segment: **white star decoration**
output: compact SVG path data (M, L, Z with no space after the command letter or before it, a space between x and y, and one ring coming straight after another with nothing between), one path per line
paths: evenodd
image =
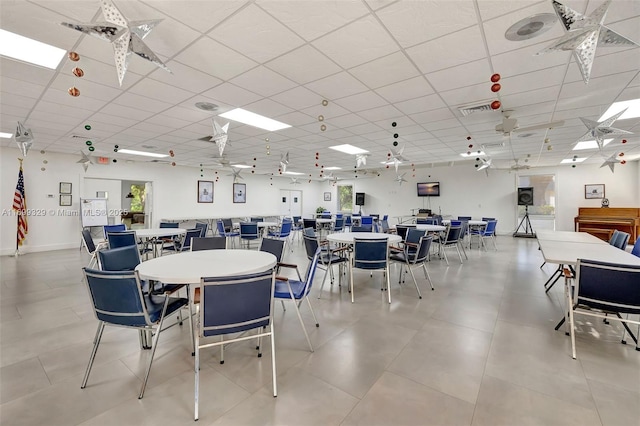
M622 36L603 25L611 0L606 1L588 16L582 14L554 0L552 4L559 19L567 31L561 38L538 54L542 54L554 51L571 51L578 65L585 84L589 82L591 70L598 45L605 47L616 45L636 45L638 44Z
M400 164L404 161L409 161L402 155L405 147L404 146L399 150L397 151L393 149L391 149L391 159L390 161L394 164L396 173L397 173L399 164Z
M225 124L224 126L220 126L215 120L211 120L213 121L213 128L214 132L211 140L216 144L219 150L219 155L222 157L228 138L228 133L229 123Z
M33 135L30 129L25 128L21 122L18 122L15 134L14 134L16 142L23 156L27 157L27 154L33 143Z
M606 161L599 167L601 168L605 166L609 166L609 167L613 174L614 168L616 163L620 163L620 160L617 158L619 154L618 152L614 152L611 156L604 160Z
M233 180L234 184L238 179L243 179L243 177L241 175L240 177L241 169L239 169L231 168L232 174L228 174L227 176L233 176Z
M286 172L287 165L289 164L289 153L288 151L285 155L281 154L280 164L281 172L284 173Z
M402 182L406 182L408 181L404 179L404 177L406 174L406 172L401 175L397 175L395 179L393 180L399 183L399 186L403 185L402 184Z
M360 167L366 165L368 154L357 154L356 157L356 167Z
M628 134L632 134L632 132L611 127L614 122L623 114L628 110L626 108L618 113L600 122L595 121L580 117L581 120L589 130L576 142L586 141L595 139L598 145L599 149L602 149L604 145L604 139L609 137Z
M488 176L489 174L489 168L491 167L492 163L492 159L488 158L489 159L481 159L482 164L477 168L477 171L485 170L486 175Z
M90 164L93 164L92 158L88 155L81 151L82 158L78 161L76 162L82 164L85 172L86 172Z
M293 185L300 184L299 179L294 177L291 177L291 184Z
M163 20L137 21L129 22L122 14L111 0L100 0L101 9L106 23L86 24L60 23L64 26L109 42L113 45L115 62L120 86L128 67L129 56L133 53L167 71L171 72L166 66L151 50L142 40Z

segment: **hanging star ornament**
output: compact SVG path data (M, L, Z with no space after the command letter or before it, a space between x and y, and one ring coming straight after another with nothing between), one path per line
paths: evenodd
M286 172L287 165L289 164L289 153L287 150L287 153L283 155L282 153L281 155L280 164L281 172L284 173Z
M601 168L605 166L608 166L612 172L613 174L614 172L614 168L616 163L620 163L621 161L617 158L620 154L618 152L614 152L611 156L604 160L606 161L599 167Z
M215 143L219 150L219 155L222 157L228 138L228 133L229 123L225 124L224 126L220 126L215 120L211 120L213 121L213 128L214 132L211 140Z
M23 156L27 157L27 154L33 143L33 135L31 129L27 129L21 122L18 122L15 134L14 134L16 142Z
M554 0L552 4L559 19L567 32L554 43L542 51L537 55L555 51L572 51L581 73L585 84L589 82L590 75L596 52L598 46L606 47L615 46L638 46L638 44L622 36L603 25L611 0L606 1L588 16L582 14Z
M366 165L368 154L357 154L356 157L356 167L358 168Z
M291 184L293 185L300 184L299 179L294 177L291 177Z
M238 179L243 179L243 177L241 175L240 177L241 169L237 169L233 168L231 169L232 173L227 175L228 176L233 176L233 180L234 184Z
M488 176L489 174L489 168L491 167L492 163L492 159L489 158L487 159L482 158L481 160L481 164L477 169L477 171L485 170L486 175Z
M408 181L404 179L404 177L406 174L406 172L401 175L397 175L395 179L393 180L399 183L399 186L403 185L402 184L402 182L406 182Z
M120 87L128 67L129 57L133 53L167 71L171 72L167 66L153 53L143 40L162 19L145 21L128 21L111 0L100 0L101 9L106 23L86 24L78 24L62 22L61 25L81 32L111 43L114 50L114 56Z
M577 142L595 140L600 150L604 147L604 138L610 138L614 136L624 135L633 133L628 131L611 127L616 120L628 110L626 108L618 113L600 122L595 121L580 117L581 120L589 130Z
M396 173L397 173L398 169L398 166L404 161L409 161L402 155L405 147L404 146L399 150L397 151L393 149L389 150L391 151L391 158L390 162L394 164Z
M81 151L82 158L76 162L82 164L85 172L86 172L90 164L93 164L92 158L88 155Z

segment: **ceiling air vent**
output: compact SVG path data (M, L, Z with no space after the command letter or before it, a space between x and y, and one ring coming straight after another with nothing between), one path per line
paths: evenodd
M491 107L491 103L489 102L490 103L486 103L471 105L469 105L458 107L458 109L463 116L467 116L471 114L476 112L487 111L494 111Z

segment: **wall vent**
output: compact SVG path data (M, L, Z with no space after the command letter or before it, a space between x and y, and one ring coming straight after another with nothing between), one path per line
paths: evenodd
M491 103L480 103L482 104L467 105L458 107L458 109L463 116L467 116L476 112L487 111L494 111L491 107Z

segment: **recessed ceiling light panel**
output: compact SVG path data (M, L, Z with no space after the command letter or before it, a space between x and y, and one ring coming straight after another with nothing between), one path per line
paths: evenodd
M598 120L598 123L620 112L626 108L625 113L620 116L617 120L621 120L640 117L640 99L634 99L632 100L622 101L613 103L602 115Z
M342 144L344 145L339 145L328 147L331 149L333 149L344 153L353 155L364 154L368 153L370 151L365 150L349 144Z
M577 143L573 150L595 149L599 148L597 143L594 139L590 141L582 141ZM608 139L604 139L603 142L603 147L610 143L613 139L614 138L610 138Z
M167 154L161 154L149 152L132 150L126 149L119 149L117 153L133 155L146 156L160 158L164 158L170 156Z
M0 132L0 138L6 138L8 139L13 137L13 134L12 133L8 133Z
M57 47L28 38L5 30L0 29L0 55L4 56L51 69L56 69L65 55L66 51Z
M219 116L225 118L269 131L275 131L291 127L290 125L266 117L240 108L237 108L219 115Z

